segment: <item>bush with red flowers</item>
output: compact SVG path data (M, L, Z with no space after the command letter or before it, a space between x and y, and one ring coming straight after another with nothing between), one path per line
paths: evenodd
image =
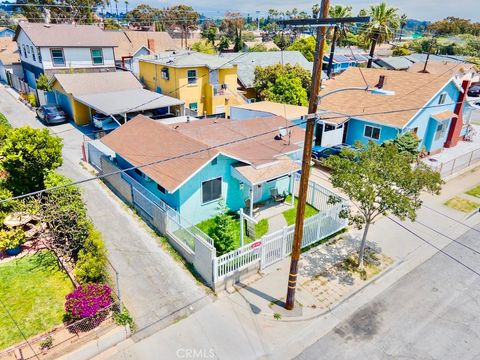
M97 315L103 310L111 305L112 301L111 294L111 288L106 284L101 284L89 283L77 287L76 289L66 296L65 309L66 313L71 319L76 320L95 317Z

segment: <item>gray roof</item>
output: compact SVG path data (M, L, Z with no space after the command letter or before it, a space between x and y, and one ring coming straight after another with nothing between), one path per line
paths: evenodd
M439 62L443 62L460 63L465 61L465 57L461 56L449 56L451 55L445 56L431 54L429 58L429 60L437 61ZM425 62L426 60L427 54L412 53L414 54L403 56L403 57L414 63L421 62Z
M411 66L412 62L405 58L401 56L397 57L384 57L374 60L375 62L376 63L382 67L395 70L405 70L409 68Z
M90 94L86 95L74 96L75 99L100 113L107 115L123 114L127 112L133 112L149 110L159 108L184 104L184 101L144 89L134 89L132 90L118 91L114 92Z
M117 43L112 37L98 26L94 25L51 24L19 22L14 40L16 41L20 31L22 29L35 46L42 47L51 47L55 46L62 47L116 47Z
M264 67L280 63L287 64L297 64L307 70L312 71L313 63L308 61L299 51L270 51L268 52L260 52L236 53L225 53L220 56L225 60L223 61L231 61L231 63L237 65L237 74L238 78L245 88L249 88L253 87L254 81L254 72L256 67L260 66ZM326 75L322 71L322 78L327 79Z
M141 60L154 63L168 66L184 68L189 67L206 67L210 69L229 68L233 67L229 61L224 58L217 55L212 55L186 50L162 52L156 54L142 57Z

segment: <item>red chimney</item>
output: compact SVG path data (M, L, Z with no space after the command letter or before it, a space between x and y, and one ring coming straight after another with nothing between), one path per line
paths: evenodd
M147 46L150 51L151 51L154 55L156 51L155 48L155 43L154 39L148 38L147 39Z
M462 83L463 92L460 92L455 108L454 112L456 116L452 118L446 142L445 141L444 147L448 148L456 146L460 138L460 133L463 126L463 111L468 90L470 86L471 82L468 80L464 80Z

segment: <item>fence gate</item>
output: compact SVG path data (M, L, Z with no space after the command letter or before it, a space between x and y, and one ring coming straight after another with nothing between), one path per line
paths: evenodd
M285 254L285 238L286 240L285 232L286 228L277 231L273 233L267 235L262 238L262 245L261 252L262 250L261 265L262 270L271 265L283 259Z

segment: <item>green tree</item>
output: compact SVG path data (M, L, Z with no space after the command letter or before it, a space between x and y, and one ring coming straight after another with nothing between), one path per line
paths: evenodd
M37 0L17 0L16 4L28 4L33 6L19 6L18 9L30 22L40 22L46 15L44 9L47 9L47 7L38 6L39 4L44 5L48 5L48 10L50 14L50 19L52 23L59 23L72 22L74 21L79 24L89 24L93 22L93 17L96 9L103 5L103 0L64 0L60 1L54 0L43 0L40 2Z
M393 53L392 51L393 56L404 56L409 55L412 53L408 48L404 47L396 46L395 48L394 46Z
M121 25L116 21L112 19L105 19L103 23L104 30L117 30L121 29Z
M140 4L126 14L126 20L132 25L139 28L148 27L153 24L157 22L163 22L164 18L162 11L159 9L154 8L149 5L145 4Z
M58 255L63 257L68 260L75 261L80 250L85 247L85 242L88 236L91 225L88 219L86 208L84 204L79 186L65 186L71 183L72 180L51 170L45 177L45 187L50 188L58 186L64 186L57 189L50 191L38 198L40 219L47 224L51 235L50 239L46 245Z
M16 195L38 190L43 189L45 174L49 171L58 168L62 163L62 144L60 138L51 135L47 129L40 130L27 127L13 129L9 131L0 150L0 158L3 158L0 163L3 170L7 172L7 177L5 181L5 186Z
M199 41L192 44L191 47L192 50L207 54L215 54L215 48L212 44L205 41Z
M231 251L235 249L235 228L236 224L232 216L228 214L228 210L222 201L219 205L219 214L215 216L214 221L214 225L209 229L208 234L214 241L214 245L216 249L217 256L220 256Z
M442 20L431 23L428 27L429 30L436 33L438 35L449 35L466 34L470 34L478 36L480 35L480 23L472 23L471 20L459 18L453 16L449 16Z
M285 36L282 32L282 34L276 34L273 38L273 42L282 50L284 50L288 48L291 44L292 43L290 38L289 36Z
M243 49L243 45L242 32L244 25L244 21L243 17L240 13L234 12L226 12L220 26L220 31L232 41L234 45L234 51L237 52Z
M11 129L12 128L6 117L1 113L0 114L0 148L2 145L4 140L7 136L8 133Z
M384 1L380 5L372 5L366 12L367 15L371 17L371 21L364 25L361 29L362 36L370 45L370 51L369 56L370 56L367 67L371 68L376 46L394 38L395 32L399 27L399 22L398 9L393 7L388 6Z
M287 50L294 51L300 51L307 60L311 62L314 61L316 42L313 36L307 36L309 37L304 37L296 39L291 45L287 47Z
M288 104L295 105L307 106L308 102L307 91L302 87L302 83L300 79L291 74L283 74L277 76L274 83L270 84L264 93L265 99L271 101L275 102Z
M366 146L362 146L361 152L347 149L342 150L341 156L332 156L325 160L325 165L332 169L331 180L334 187L342 190L355 205L355 209L345 209L340 213L344 217L348 217L351 223L363 230L363 234L359 250L358 263L359 268L363 270L363 264L365 249L369 228L379 216L385 216L392 214L403 220L408 219L414 221L416 217L416 211L422 206L421 194L425 191L435 194L440 193L442 182L440 175L422 163L412 166L410 157L400 153L394 144L378 145L372 141ZM340 200L332 197L329 202L334 203Z
M264 52L268 51L267 47L263 44L259 43L252 46L248 47L248 52Z
M403 31L405 27L407 24L408 18L406 14L402 14L400 17L399 23L400 27L399 41L403 40L402 39Z
M257 66L254 73L255 75L254 86L258 99L262 100L267 98L267 91L276 81L279 76L284 75L289 75L300 80L301 86L306 92L308 98L311 85L311 72L296 64L295 65L289 64L281 65L283 64L274 64L274 65L263 67Z
M182 47L187 48L188 46L188 38L190 31L197 29L197 23L200 15L191 6L187 5L175 5L168 8L163 12L166 20L171 26L180 28L182 36L181 37Z
M221 52L222 52L229 48L230 44L228 37L224 36L223 35L220 39L218 46L218 51Z
M51 91L52 89L51 84L49 79L45 74L41 74L37 79L36 81L37 89L47 91Z
M205 22L202 26L201 36L209 42L210 42L214 47L217 34L217 26L212 22Z
M415 133L410 131L403 134L399 134L393 141L392 139L392 144L397 148L399 153L404 155L410 157L412 161L416 160L420 151L419 148L420 140Z

